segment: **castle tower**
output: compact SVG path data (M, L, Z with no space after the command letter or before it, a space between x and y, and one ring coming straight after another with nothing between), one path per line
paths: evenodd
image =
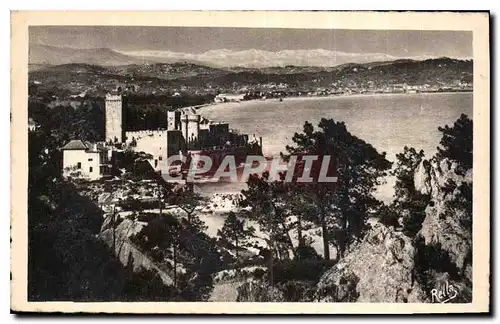
M105 100L105 136L106 142L110 141L114 143L116 142L120 143L124 141L123 119L123 107L122 96L120 95L107 94Z
M184 115L184 113L181 117L181 131L182 137L183 137L186 144L188 144L189 140L188 136L188 132L187 128L188 120L187 115Z
M188 128L187 126L188 131L188 135L192 141L194 141L198 140L199 133L200 127L201 116L199 115L188 115Z
M181 128L181 112L179 111L168 111L167 114L167 130L180 130Z
M188 143L189 143L197 140L199 135L201 116L199 115L190 115L186 114L182 116L181 122L181 126L182 134L187 144Z

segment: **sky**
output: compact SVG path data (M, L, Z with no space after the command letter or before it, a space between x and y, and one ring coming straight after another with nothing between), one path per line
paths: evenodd
M61 26L31 26L30 31L30 42L40 44L61 47L86 48L109 48L121 51L139 51L146 50L191 53L200 53L212 50L225 49L236 51L255 49L270 51L320 49L352 53L381 53L401 57L425 56L467 58L472 58L472 33L464 31L410 31L354 30L291 29L261 28L165 27L135 27Z

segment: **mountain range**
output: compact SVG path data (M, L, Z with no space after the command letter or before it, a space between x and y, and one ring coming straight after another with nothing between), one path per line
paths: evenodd
M80 63L102 65L120 65L133 64L137 63L137 59L106 48L78 49L67 47L57 47L35 44L29 44L29 64L37 64L54 65Z
M403 58L381 53L349 53L322 49L300 50L286 50L274 52L254 49L235 51L226 49L212 50L201 53L186 53L167 51L119 51L107 48L80 49L67 47L57 47L38 44L29 44L29 64L34 65L55 65L81 63L105 66L118 66L122 65L184 62L214 67L253 68L263 68L293 66L324 67L332 67L348 63L363 63L398 60ZM423 60L431 58L427 56L407 57L404 59Z
M364 64L351 63L330 67L291 66L264 68L217 68L196 64L179 62L173 63L135 64L115 66L103 66L78 63L55 65L30 65L29 79L36 84L38 89L44 89L50 92L54 89L65 89L72 93L80 93L88 90L105 92L119 84L131 84L138 87L142 93L150 93L160 91L177 91L181 88L185 91L198 92L237 88L246 89L259 89L263 86L273 84L306 91L320 87L352 87L356 88L371 87L379 89L396 84L421 85L426 84L436 88L473 82L473 62L469 60L459 60L447 58L438 58L419 61L406 59L391 61L363 63Z

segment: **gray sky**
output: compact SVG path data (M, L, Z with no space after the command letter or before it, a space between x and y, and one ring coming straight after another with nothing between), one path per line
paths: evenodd
M425 55L472 58L472 33L464 31L391 31L369 30L344 30L236 28L176 27L104 27L36 26L30 28L30 42L52 46L82 48L108 48L125 51L150 50L167 50L175 52L197 53L219 49L239 50L254 49L273 51L300 49L322 49L354 53L383 53L400 57Z

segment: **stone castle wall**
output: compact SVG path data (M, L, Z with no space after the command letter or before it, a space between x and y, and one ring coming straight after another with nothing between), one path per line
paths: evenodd
M152 155L154 157L149 161L155 170L159 170L164 166L167 159L170 155L178 154L178 153L182 146L183 140L180 131L158 130L145 130L141 131L134 131L126 132L126 143L130 145L135 141L135 146L132 146L135 152L144 152Z
M136 131L126 132L126 143L131 144L135 139L135 146L133 146L134 151L139 152L144 152L152 155L154 157L149 161L155 170L161 169L162 162L166 161L168 154L168 130L158 130L154 131L150 130L145 130L143 131Z

